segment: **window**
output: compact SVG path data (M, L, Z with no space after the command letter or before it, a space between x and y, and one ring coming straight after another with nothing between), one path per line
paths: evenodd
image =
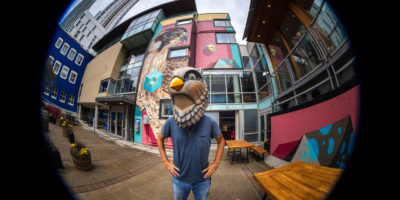
M55 46L57 49L60 48L62 43L63 43L63 39L60 37L59 37L56 42L55 45Z
M68 75L69 69L68 67L64 65L61 71L60 76L61 78L66 79Z
M292 48L299 42L300 38L304 35L305 31L305 28L297 17L289 10L288 11L280 27L280 31L284 37L289 47Z
M80 66L82 64L84 57L83 55L79 53L77 57L76 58L75 63Z
M72 49L69 51L67 58L68 56L68 59L72 61L74 58L76 54L76 50L74 48L70 48Z
M318 32L318 34L321 35L321 39L322 37L324 43L327 47L329 52L331 53L346 40L347 36L346 30L345 29L343 25L335 14L333 10L331 8L328 3L324 3L320 13L317 18L314 24L314 25L311 26L314 31Z
M47 63L47 65L52 66L54 62L54 57L53 56L49 56Z
M74 103L74 96L73 95L69 95L68 98L68 103L69 105L73 105Z
M216 43L236 43L235 34L233 33L216 33Z
M214 26L217 27L231 27L231 25L230 20L214 20Z
M66 94L63 90L62 92L61 90L60 95L59 101L65 103L66 95Z
M192 23L192 19L183 19L185 20L180 20L176 22L176 26L187 24L191 24Z
M52 90L51 97L54 99L58 98L57 97L58 89L57 88L53 88Z
M50 92L50 87L48 83L46 82L44 90L44 94L48 96Z
M61 49L60 52L62 55L66 55L67 52L70 46L68 43L64 43L64 44Z
M161 99L160 102L160 119L166 119L171 116L173 115L172 106L173 106L172 101L171 99Z
M183 48L179 49L170 49L168 57L169 59L174 58L184 57L188 56L188 48Z
M99 93L101 93L106 92L108 87L109 79L105 80L102 80L100 84Z
M77 77L78 74L76 74L78 73L72 70L71 71L69 78L69 82L73 84L75 84Z
M60 69L62 64L61 63L60 61L56 60L54 64L53 69L54 74L58 75Z

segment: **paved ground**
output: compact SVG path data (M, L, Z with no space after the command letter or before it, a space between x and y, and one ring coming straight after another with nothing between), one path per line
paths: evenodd
M81 172L74 167L69 150L70 144L67 138L62 135L62 128L50 123L49 128L49 138L59 150L61 155L62 161L65 168L58 171L77 199L88 200L100 200L104 199L108 200L141 199L173 199L172 184L172 177L168 172L162 163L156 147L150 147L119 139L108 135L100 131L94 134L84 126L78 126L74 127L75 139L86 145L91 152L92 158L93 169L87 172ZM267 162L260 161L258 162L252 157L249 158L249 163L241 162L235 162L232 166L230 158L227 154L227 148L225 148L223 158L217 172L213 175L209 199L262 199L263 192L252 178L252 174L270 169L285 164L278 160L270 156L265 157ZM209 160L213 161L216 151L216 144L211 149ZM167 154L171 157L172 151L168 150ZM188 199L195 199L191 193Z

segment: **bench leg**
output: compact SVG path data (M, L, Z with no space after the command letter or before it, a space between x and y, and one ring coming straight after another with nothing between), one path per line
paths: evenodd
M233 152L231 164L232 165L234 160L235 152L236 149L234 149Z

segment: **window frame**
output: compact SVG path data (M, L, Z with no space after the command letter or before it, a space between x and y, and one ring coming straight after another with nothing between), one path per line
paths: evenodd
M218 44L237 44L236 37L235 39L236 32L215 32L215 43ZM235 35L233 36L235 40L236 41L232 42L231 43L230 38L228 35L229 42L219 42L218 39L217 35L219 34L231 34Z
M53 87L51 91L51 98L56 99L57 99L58 91L58 89L54 87ZM55 96L54 94L55 92Z
M78 76L78 73L76 71L72 70L71 70L68 80L70 83L75 84ZM72 74L75 74L75 77L73 81L71 81Z
M60 78L64 79L65 81L68 76L70 70L68 66L64 65L63 66L60 73ZM65 76L64 78L62 75L62 73L65 68L67 71L66 75Z
M58 37L58 38L55 44L55 47L58 49L61 47L64 41L61 37ZM56 44L60 41L61 41L59 45Z
M185 46L172 47L168 49L167 60L170 60L180 58L185 58L189 57L190 51L190 47L189 45L185 45ZM174 51L179 50L183 50L181 49L186 49L186 55L182 56L171 57L171 53Z
M52 70L55 75L58 75L60 71L60 70L62 67L62 63L60 61L56 60L55 61L53 65ZM56 72L55 69L55 65L58 64L59 64L59 66Z
M67 53L70 47L70 45L66 42L65 41L60 50L60 52L61 54L65 56ZM66 52L63 52L64 46L68 46L65 51Z
M60 96L59 100L60 102L65 103L65 100L67 95L65 91L60 91Z
M77 55L77 51L73 48L71 46L71 48L67 56L68 59L72 61L73 61L76 55ZM70 56L72 52L74 52L74 56L73 54L72 58L69 58L72 56Z
M45 95L49 96L50 94L50 90L51 90L49 85L46 81L45 85L44 92Z
M75 97L71 94L69 95L68 96L68 105L69 105L73 106L75 101ZM72 98L72 104L71 101L71 96Z
M163 112L164 108L164 104L167 103L171 102L169 103L173 104L172 101L173 103L172 99L160 99L159 114L159 119L167 119L172 116L174 115L172 114L170 115L165 115ZM173 113L173 111L171 112Z
M84 56L80 53L79 52L75 59L75 64L78 64L76 65L81 66L83 62L84 58ZM79 64L78 61L78 57L82 57L82 59Z
M229 19L214 19L213 22L213 24L215 28L219 27L232 27L231 20ZM219 21L229 22L229 25L227 26L226 25L222 26L218 26L214 23L216 22Z
M175 26L180 26L188 24L191 24L193 23L193 18L188 18L184 19L176 20ZM190 20L190 23L189 22Z

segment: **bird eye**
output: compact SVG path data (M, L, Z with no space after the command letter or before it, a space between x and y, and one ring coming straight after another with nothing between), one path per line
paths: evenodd
M191 72L188 76L189 80L196 80L196 75L192 73Z

